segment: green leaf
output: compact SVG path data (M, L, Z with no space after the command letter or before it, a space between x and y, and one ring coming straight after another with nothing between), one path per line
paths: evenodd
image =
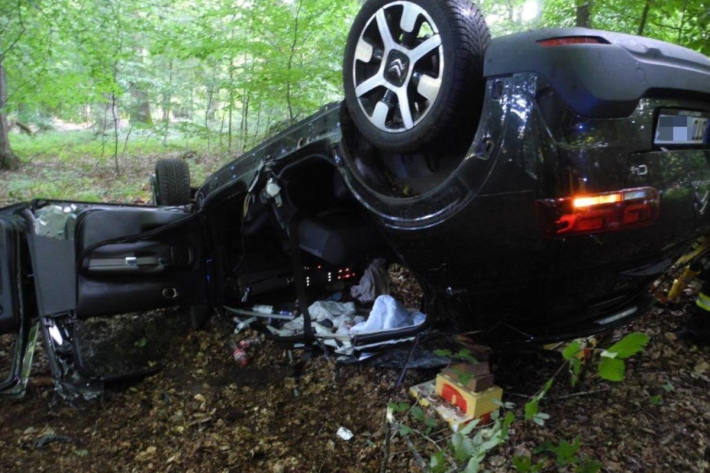
M551 417L547 414L543 412L539 412L532 418L533 422L540 426L544 426L546 421L547 420Z
M579 450L581 446L580 438L578 435L572 443L570 443L564 440L561 440L558 446L551 450L557 455L556 461L558 465L562 466L566 466L575 462L576 459L574 457Z
M140 348L142 348L146 346L147 344L147 339L144 337L134 342L134 346Z
M410 434L413 430L408 426L404 424L400 424L399 427L399 434L404 437Z
M645 333L636 332L626 336L621 340L610 347L606 351L616 354L617 358L624 359L628 358L642 351L648 343L650 339Z
M524 417L526 421L532 420L538 412L538 402L535 398L525 404L524 409Z
M502 425L502 434L503 436L507 436L510 427L514 421L515 420L515 416L513 412L509 411L503 420Z
M440 450L430 457L429 470L430 468L431 473L443 473L446 471L447 467L445 460L445 456L444 452Z
M465 425L460 431L461 434L466 436L470 434L478 425L480 423L480 419L474 419Z
M569 359L569 363L571 372L571 377L570 382L572 386L576 386L579 380L579 376L581 372L581 362L577 357Z
M475 364L479 362L472 354L470 350L466 349L462 349L454 355L454 357L463 360L468 361Z
M653 395L649 400L652 405L659 405L663 404L663 400L662 396L658 395Z
M420 422L424 420L424 412L420 407L415 405L411 409L410 414L412 418Z
M531 471L532 465L532 460L530 456L513 456L513 465L518 473L527 473Z
M472 439L459 432L454 434L451 438L451 444L453 451L455 459L459 462L463 462L472 456L474 452L474 448Z
M436 356L449 358L452 357L452 353L450 350L442 349L438 349L433 352Z
M605 357L601 359L598 369L599 376L607 380L617 382L623 381L625 377L625 364L623 360L612 358L607 358Z
M599 461L587 458L585 458L581 463L575 470L576 473L598 473L601 469L602 465Z
M566 346L562 353L564 359L568 361L576 357L581 350L581 346L579 342L575 341Z
M476 457L474 457L469 460L465 469L464 468L464 473L478 473L478 472L480 468L480 459Z
M675 390L674 386L669 382L667 382L661 387L668 393L669 393Z
M392 402L387 405L390 410L395 413L400 413L405 412L410 409L410 404L403 402L396 403Z

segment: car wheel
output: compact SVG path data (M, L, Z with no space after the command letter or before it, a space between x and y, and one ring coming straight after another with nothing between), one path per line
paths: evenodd
M153 185L154 203L159 206L172 206L185 205L189 203L191 191L190 186L190 173L188 164L184 161L179 159L161 159L156 164Z
M484 55L491 36L482 15L476 6L468 0L367 0L352 25L346 46L343 71L347 108L359 131L375 146L390 151L410 151L422 146L452 137L460 137L462 132L468 132L468 138L475 132L482 102L484 86L483 71Z

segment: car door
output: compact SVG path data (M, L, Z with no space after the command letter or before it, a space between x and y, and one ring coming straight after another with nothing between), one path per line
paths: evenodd
M185 207L156 207L92 204L51 201L34 202L25 213L32 229L28 236L39 314L43 316L71 313L80 318L125 313L178 305L190 305L205 301L206 285L200 216Z

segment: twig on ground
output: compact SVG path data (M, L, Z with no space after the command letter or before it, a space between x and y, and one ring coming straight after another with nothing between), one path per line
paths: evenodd
M385 437L383 449L383 457L380 469L380 473L385 473L390 453L390 443L392 432L392 425L389 418L389 407L386 407L385 412L385 416L384 420L385 424ZM389 398L386 405L389 406L392 398Z
M412 441L408 437L404 437L405 441L410 451L414 455L415 459L422 469L423 471L427 471L427 463L415 447Z

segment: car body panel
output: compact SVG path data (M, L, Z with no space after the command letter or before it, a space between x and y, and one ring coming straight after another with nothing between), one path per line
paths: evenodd
M536 30L502 37L492 40L486 55L484 75L488 78L505 76L517 73L533 73L550 82L562 99L574 110L581 115L598 118L626 117L636 109L639 99L669 90L710 94L710 58L686 48L657 40L632 35L581 28ZM542 47L539 42L553 38L567 38L572 37L600 38L601 44L575 44L553 47Z

